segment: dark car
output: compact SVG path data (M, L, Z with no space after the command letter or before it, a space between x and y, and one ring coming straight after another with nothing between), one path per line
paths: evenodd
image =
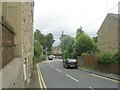
M63 67L66 68L73 68L77 69L78 68L77 61L76 59L65 59L67 60L63 60Z

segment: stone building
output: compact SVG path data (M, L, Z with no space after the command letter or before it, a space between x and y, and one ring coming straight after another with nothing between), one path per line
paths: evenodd
M52 47L52 53L56 55L61 55L62 53L61 47L55 46L57 47Z
M120 26L119 17L118 19L118 14L113 14L111 13L107 15L100 28L98 32L97 31L98 37L98 47L100 50L100 52L113 52L118 50L119 44L120 43L119 39L118 30L119 32L118 26Z
M2 45L2 35L1 24L0 22L0 68L2 68L2 47L1 49ZM0 90L2 87L2 72L0 70ZM0 1L0 16L2 16L2 11L1 13L2 9L2 5ZM1 18L0 21L1 22Z
M0 64L2 61L2 63L0 70L0 74L2 71L2 88L25 88L28 83L29 83L32 71L33 65L33 59L34 55L33 44L33 14L34 2L2 2L1 5L2 9L1 20L0 25L1 23L0 34Z
M120 25L118 25L118 46L120 49ZM119 17L118 22L120 22L120 0L118 3L118 19Z

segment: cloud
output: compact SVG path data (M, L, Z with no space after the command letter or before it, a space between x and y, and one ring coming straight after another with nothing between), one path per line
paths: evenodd
M45 34L49 33L53 33L55 40L56 40L55 45L58 45L59 43L59 38L63 30L65 34L66 34L74 37L77 29L78 28L81 26L83 27L84 32L91 36L95 36L98 30L106 15L103 15L104 13L116 4L119 0L109 0L109 3L108 0L35 0L34 19L34 29L39 29ZM100 18L99 20L97 22L96 19ZM89 24L92 22L95 21L95 23ZM108 9L107 7L106 3L107 5L108 3ZM104 16L101 18L100 17L102 16Z

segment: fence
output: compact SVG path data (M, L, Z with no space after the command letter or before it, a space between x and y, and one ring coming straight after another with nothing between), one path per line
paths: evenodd
M9 25L3 18L2 20L2 68L6 65L14 58L15 58L15 51L14 53L15 49L14 38L15 34L11 26L9 26Z
M120 64L113 63L109 63L107 64L101 63L99 62L97 57L94 55L86 55L81 57L79 56L78 55L77 62L78 60L78 65L81 66L95 67L97 69L101 71L109 72L118 74L119 73L120 75Z

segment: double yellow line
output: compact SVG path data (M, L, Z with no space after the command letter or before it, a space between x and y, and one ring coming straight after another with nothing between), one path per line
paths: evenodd
M47 90L47 88L42 76L42 74L38 63L37 65L37 69L39 81L40 86L41 90Z

